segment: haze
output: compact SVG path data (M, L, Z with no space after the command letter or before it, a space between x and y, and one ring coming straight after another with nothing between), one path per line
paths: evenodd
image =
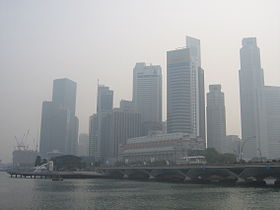
M167 1L159 0L81 1L60 0L36 1L19 1L0 0L0 94L1 98L0 121L0 159L6 162L11 161L11 154L16 143L13 136L22 136L26 130L30 129L29 138L24 142L34 149L34 139L39 138L42 102L51 98L53 79L66 77L78 83L77 98L77 115L80 120L80 132L88 132L88 119L91 114L96 111L96 94L97 78L103 84L108 85L114 92L114 105L118 106L120 99L130 99L132 92L132 70L136 62L144 62L162 65L163 71L163 115L166 119L166 51L184 46L186 34L201 39L202 66L205 71L205 92L208 92L208 84L221 83L226 100L227 134L240 134L239 87L238 75L239 65L239 50L241 46L241 39L245 37L257 37L258 45L261 51L261 59L265 77L265 83L269 85L280 85L280 15L279 10L280 4L279 0L236 0L232 1L218 0L207 1L203 0L173 0Z

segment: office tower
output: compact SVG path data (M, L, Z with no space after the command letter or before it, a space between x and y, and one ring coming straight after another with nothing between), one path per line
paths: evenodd
M143 123L143 135L147 134L150 130L161 130L162 116L162 76L161 67L158 65L147 65L144 63L136 63L133 72L133 102L135 106L136 112L139 112L141 114Z
M199 137L206 141L205 124L205 96L204 79L204 71L202 68L198 68L198 92L199 94L198 99L199 121Z
M54 105L54 103L50 101L44 101L42 107L41 123L40 140L40 153L43 157L47 157L47 153L56 151L61 153L62 155L65 151L65 148L67 140L67 120L68 118L66 109L62 109Z
M82 134L79 134L78 152L78 155L81 156L89 156L89 135L85 133L80 133Z
M66 145L66 154L70 154L75 155L77 154L78 143L79 125L79 119L75 116L70 116L68 124L69 122L68 139L69 139L67 144Z
M142 124L141 115L140 113L137 113L132 110L124 109L122 108L127 108L120 105L120 108L115 108L112 113L112 138L113 144L112 157L117 158L119 153L119 148L120 144L126 144L127 139L141 136L141 128Z
M62 78L64 79L57 79L53 81L53 87L52 102L61 108L66 109L69 111L70 111L70 115L74 116L75 115L76 99L76 83L66 78Z
M200 48L200 40L186 36L186 43L187 47L181 49L173 50L167 52L167 132L170 133L180 132L187 133L201 137L205 140L205 111L204 88L204 72L201 67Z
M242 47L240 50L240 59L241 67L239 72L240 92L241 118L242 134L242 138L245 142L243 151L245 159L251 159L258 156L258 152L260 148L261 135L261 123L262 103L262 91L264 84L263 69L261 68L260 55L260 51L257 45L256 38L244 38L242 41Z
M54 80L53 85L53 90L52 101L47 101L43 102L42 111L41 122L40 145L40 153L43 157L47 157L48 154L55 152L61 154L75 154L77 145L79 124L78 119L75 115L76 91L76 83L68 79L64 78L65 79L58 79Z
M113 91L109 89L109 87L102 85L98 85L98 89L97 106L97 114L100 113L104 112L108 112L112 111L113 105Z
M97 141L98 125L98 121L97 114L93 114L89 119L89 156L92 158L96 158L97 154Z
M265 86L264 89L263 93L264 109L264 116L261 120L265 123L262 126L262 130L266 138L262 138L266 141L261 141L261 153L262 157L266 157L270 159L279 159L280 157L280 87L270 86Z
M224 143L226 135L226 124L225 109L224 94L221 90L221 85L209 85L209 91L207 94L207 109L206 107L207 113L207 147L216 149L217 151L221 153L225 152L225 145Z
M110 119L112 110L113 108L113 91L109 89L109 87L102 85L98 85L97 102L97 113L91 116L90 119L90 134L89 132L90 139L89 146L90 144L90 149L89 153L91 157L95 158L97 160L105 160L108 155L112 153L110 150L112 147L110 139L111 137Z
M126 111L135 112L135 108L133 102L128 100L121 100L120 103L120 109L124 111Z

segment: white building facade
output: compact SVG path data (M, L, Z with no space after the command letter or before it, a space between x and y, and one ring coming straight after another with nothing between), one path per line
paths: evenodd
M205 150L205 142L201 139L185 133L173 133L171 134L155 134L147 136L128 139L126 144L120 145L120 149L119 160L129 162L135 162L142 161L140 162L149 161L170 161L174 163L180 162L184 157L187 157L190 150Z
M262 128L263 132L266 136L266 138L264 138L263 147L261 147L262 150L260 151L263 157L265 157L269 159L279 159L280 157L280 87L272 86L265 86L263 92L264 114L263 122L264 126Z
M245 159L251 159L260 155L260 152L262 144L261 141L265 141L266 135L260 131L263 126L264 126L261 120L263 118L262 114L263 114L262 92L264 85L264 81L263 70L261 66L260 57L260 51L257 45L256 38L244 38L242 41L242 47L240 50L240 61L241 67L239 72L240 90L241 121L242 133L242 138L245 143L244 148L244 155Z
M200 42L197 38L186 37L187 47L182 49L172 50L167 52L167 133L173 133L178 132L189 133L202 138L205 139L205 107L204 84L204 74L201 68L200 51Z
M141 114L142 120L144 124L148 125L147 132L150 130L157 130L157 126L161 127L162 119L162 71L160 65L147 65L144 63L136 63L136 64L133 70L133 102L135 106L135 111Z

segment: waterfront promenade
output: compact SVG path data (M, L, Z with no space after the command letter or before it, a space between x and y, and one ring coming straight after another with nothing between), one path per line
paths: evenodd
M6 172L13 178L28 178L35 179L39 178L44 179L59 177L66 179L68 178L73 179L77 178L82 179L108 178L111 179L134 179L162 181L172 181L198 183L217 183L248 184L265 185L267 179L273 180L274 186L280 186L280 163L255 163L253 164L239 164L217 165L180 165L174 166L140 167L100 167L95 169L95 171L57 171L35 172L28 171L28 172L12 170Z

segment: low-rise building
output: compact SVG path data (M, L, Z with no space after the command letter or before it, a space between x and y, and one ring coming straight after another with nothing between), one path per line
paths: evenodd
M169 161L175 163L180 162L184 157L188 156L190 150L205 150L205 143L203 139L197 138L193 136L186 133L179 133L163 134L158 132L147 136L128 139L126 144L120 145L120 149L119 160L126 162L136 162L140 161L144 162L149 161Z
M19 150L21 149L16 149L18 150L13 151L13 167L18 168L23 168L34 167L36 158L38 156L38 152L36 151L25 149Z

